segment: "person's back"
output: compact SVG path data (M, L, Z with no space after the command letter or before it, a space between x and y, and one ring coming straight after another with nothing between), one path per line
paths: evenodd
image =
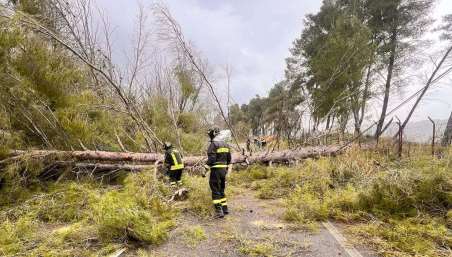
M208 159L206 163L210 169L209 185L211 189L212 193L212 198L214 206L216 211L217 217L221 218L225 216L224 215L229 213L227 205L227 200L225 196L226 177L229 164L231 163L231 154L229 145L223 141L214 140L215 136L218 135L219 131L218 129L209 130L210 144L207 151Z
M179 151L173 148L172 144L166 142L164 146L165 150L165 158L164 163L166 168L166 172L167 174L170 178L170 184L171 186L182 185L181 176L182 178L182 172L184 168L184 165L182 156Z
M210 144L207 152L208 156L207 165L212 168L227 168L231 161L231 159L230 148L228 144L222 141L212 141Z

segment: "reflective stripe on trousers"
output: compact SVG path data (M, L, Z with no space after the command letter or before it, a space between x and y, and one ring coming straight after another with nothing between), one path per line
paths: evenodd
M215 205L219 205L226 206L227 204L227 198L223 198L219 199L213 200L213 204Z

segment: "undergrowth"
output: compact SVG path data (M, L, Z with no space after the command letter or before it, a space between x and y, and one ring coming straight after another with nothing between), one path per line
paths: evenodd
M336 157L327 157L316 160L307 160L295 167L266 167L254 166L233 175L231 182L237 185L248 185L256 191L258 197L262 199L282 198L285 203L284 219L297 225L309 229L315 228L317 222L332 219L355 224L352 233L372 245L384 256L450 256L452 245L452 153L446 151L441 159L433 158L424 151L419 151L401 160L395 159L391 156L371 151L363 151L359 149L351 149L345 153Z
M183 183L189 190L189 196L188 201L185 206L188 211L200 217L210 217L213 213L214 209L212 203L211 193L208 182L208 178L197 176L183 176Z
M197 246L200 242L207 239L207 236L204 229L200 226L191 226L183 231L182 234L183 239L188 246L193 247Z
M297 226L314 230L319 221L330 219L353 224L348 231L359 240L372 246L383 256L450 256L452 244L452 152L444 152L441 158L433 158L421 151L399 160L382 153L352 149L342 155L314 160L307 160L295 167L271 167L253 166L245 170L231 174L228 180L228 197L241 194L240 189L250 188L256 191L256 195L262 199L282 198L285 206L283 218ZM8 167L1 172L0 227L0 256L105 256L125 246L136 251L137 256L146 256L146 251L142 249L142 245L159 245L168 238L168 233L175 225L175 219L180 209L197 215L202 218L209 217L213 211L210 191L207 178L194 176L183 176L183 183L189 190L188 200L171 206L168 201L173 191L161 181L155 181L152 172L131 173L118 178L113 184L101 183L91 177L42 179L42 170L49 170L49 165L42 161L25 160ZM274 249L265 244L242 244L241 253L258 256L271 255ZM206 237L201 227L196 227L183 232L187 245L195 245Z
M139 249L141 243L158 245L167 239L169 230L175 225L174 220L178 211L167 203L171 192L169 188L161 182L155 181L151 172L131 173L114 185L102 184L90 178L84 178L77 181L66 180L49 182L42 182L37 177L37 170L43 167L37 163L29 163L25 166L12 166L3 174L2 201L0 207L0 256L105 256L126 245L133 249Z

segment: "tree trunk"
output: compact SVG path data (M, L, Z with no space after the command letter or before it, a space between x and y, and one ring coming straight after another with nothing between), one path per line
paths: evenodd
M451 144L452 140L452 111L448 121L444 134L442 141L442 145L445 146L447 146Z
M330 126L330 123L331 115L330 113L327 117L326 127L325 130L328 130Z
M364 118L367 100L368 100L370 83L372 66L372 61L371 61L368 67L366 78L366 83L365 81L364 90L362 96L360 109L358 121L355 124L355 131L356 135L360 135L361 133L361 128Z
M407 117L403 123L401 127L402 131L405 128L409 121L416 108L429 88L434 82L436 79L436 75L441 68L444 63L445 62L452 51L452 46L450 47L449 47L439 63L438 64L433 72L430 77L426 85L417 99L415 103L409 113Z
M56 164L73 163L78 163L78 168L94 168L104 170L108 170L125 169L131 171L140 170L150 166L159 160L163 160L163 155L155 153L132 153L114 152L92 151L56 151L37 150L28 152L22 151L14 151L12 154L14 157L0 161L0 165L7 164L22 160L24 158L32 158L43 159L47 157L57 157L55 162ZM258 163L263 164L270 162L277 163L292 161L323 156L335 155L339 150L340 146L320 146L318 147L308 147L299 149L295 151L288 150L270 153L259 153L253 156L245 156L240 153L233 153L231 164L254 164ZM207 158L204 156L189 156L184 158L184 164L187 166L203 166Z
M393 74L396 55L397 45L397 29L396 26L393 30L391 37L391 49L389 63L388 68L388 72L385 86L385 90L382 109L381 115L377 125L375 136L378 140L381 134L381 131L383 127L386 116L387 108L388 107L390 91Z

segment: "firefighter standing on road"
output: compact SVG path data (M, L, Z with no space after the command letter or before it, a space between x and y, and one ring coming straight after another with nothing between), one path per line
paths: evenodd
M208 133L210 140L210 144L208 148L207 153L208 159L206 164L210 169L210 176L209 183L212 193L212 198L216 213L216 218L222 218L226 215L229 214L227 204L227 200L225 196L225 186L227 170L229 165L231 161L231 156L230 149L227 143L221 140L214 140L220 133L219 128L209 129Z
M183 169L184 169L184 166L181 154L175 149L174 149L172 144L168 142L164 143L165 156L164 165L166 169L166 172L170 179L170 185L173 186L181 186L182 184L181 178Z

